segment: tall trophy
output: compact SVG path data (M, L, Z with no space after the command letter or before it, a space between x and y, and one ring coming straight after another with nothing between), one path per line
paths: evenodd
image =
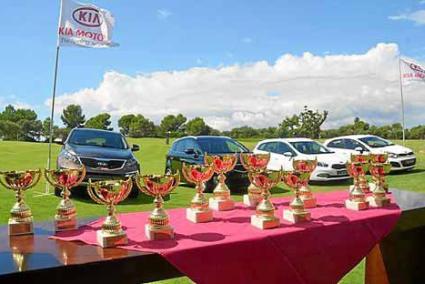
M85 165L82 165L82 167L73 169L52 169L50 170L46 169L44 173L46 179L52 186L57 187L62 189L61 194L62 198L57 208L57 212L54 218L55 222L55 231L61 231L72 230L77 228L77 217L76 208L74 204L70 198L69 198L71 194L70 189L79 185L80 185L84 178L86 173Z
M214 197L210 198L209 203L209 207L214 210L223 211L230 210L234 209L234 202L231 198L229 189L225 182L226 178L226 173L232 171L236 164L237 160L237 156L233 155L213 156L205 155L205 164L212 166L213 170L218 176L218 183L213 192Z
M386 196L387 186L385 179L385 175L391 171L391 164L387 162L387 154L371 154L371 162L369 170L372 176L373 182L370 186L372 195L367 198L367 200L372 207L384 207L390 204L391 200Z
M150 240L155 240L174 239L174 231L169 222L169 216L163 208L163 204L164 202L163 197L171 192L179 185L180 179L179 173L168 175L153 175L137 176L136 182L140 190L147 195L154 197L154 201L155 207L148 218L148 222L145 226L145 231L146 237Z
M283 180L285 184L289 186L294 192L294 199L290 202L289 207L291 208L283 210L283 217L284 219L293 223L298 223L312 220L310 212L305 209L304 203L301 197L301 188L305 185L305 181L308 180L311 173L308 171L287 171L289 172L284 172L283 176Z
M186 213L187 219L195 223L210 222L213 218L213 213L209 207L208 201L205 197L203 192L205 187L205 183L214 176L214 171L212 166L208 165L204 166L200 165L190 165L183 163L182 172L185 179L189 182L195 184L196 193L191 202L190 208L187 208Z
M0 172L0 182L5 188L15 191L16 201L10 212L11 215L8 222L8 234L12 236L17 235L33 234L33 219L31 210L24 201L24 192L37 184L41 175L41 170L26 170L24 171L14 171Z
M251 225L260 229L269 229L273 228L278 227L280 223L279 218L274 215L275 208L270 199L270 190L275 186L281 181L281 171L254 171L249 173L249 178L252 184L261 190L261 201L257 204L255 215L251 215Z
M362 177L363 175L364 177L368 169L368 164L363 162L350 161L346 163L346 167L349 174L353 179L353 185L349 189L349 199L345 200L345 204L346 208L354 210L366 210L369 206L369 202L366 200L364 191L360 185Z
M317 160L293 160L293 168L295 172L304 173L299 176L301 185L299 191L300 197L304 204L304 208L312 208L316 207L317 203L316 198L314 197L308 184L312 173L315 169L317 165Z
M241 153L240 158L242 166L250 173L254 173L259 172L266 170L268 164L270 159L270 154L261 154L245 153ZM255 208L262 199L262 190L251 182L248 188L248 194L243 195L243 203L251 208Z
M359 186L365 194L370 192L370 186L366 177L366 173L369 169L370 159L370 155L360 154L351 154L350 159L350 161L356 163L364 165L363 167L365 170L359 174ZM350 192L354 186L352 185L350 188Z
M128 243L127 236L124 230L122 229L121 224L116 215L116 209L115 205L126 199L130 193L132 188L132 180L131 177L126 180L110 180L93 182L89 178L89 183L87 187L87 191L92 200L99 204L106 205L107 207L108 214L103 223L101 229L96 232L97 242L100 246L105 248L110 247L114 247L118 245L124 245Z

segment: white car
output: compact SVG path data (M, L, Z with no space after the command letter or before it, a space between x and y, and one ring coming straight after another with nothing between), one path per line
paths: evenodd
M318 163L316 168L311 175L311 181L320 181L343 180L349 179L350 177L347 172L345 164L346 160L344 157L331 151L316 141L306 138L279 138L277 139L271 139L260 141L256 146L253 152L256 153L270 153L270 161L268 165L268 169L273 170L278 170L282 168L285 170L293 170L292 163L294 159L306 159L313 160L317 158Z
M413 169L416 163L416 157L414 153L411 149L400 145L396 145L389 141L377 136L371 135L352 135L348 136L337 137L327 140L324 144L330 149L345 156L347 160L350 158L351 153L356 153L360 152L381 154L386 152L388 155L388 159L392 167L392 171L405 170Z

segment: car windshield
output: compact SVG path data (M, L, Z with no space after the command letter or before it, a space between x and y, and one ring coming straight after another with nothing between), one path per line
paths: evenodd
M358 139L367 145L373 148L377 148L389 146L394 145L394 144L388 141L383 139L376 136L365 136L367 137L360 138Z
M314 141L299 141L295 142L290 142L291 145L299 152L303 154L321 154L334 153L326 148L320 144Z
M198 138L197 141L202 151L210 154L229 153L249 152L249 150L243 145L238 142L231 139L227 139L207 138Z
M80 130L74 130L71 135L69 139L69 144L88 146L94 146L111 148L122 149L127 149L128 146L121 134L111 132Z

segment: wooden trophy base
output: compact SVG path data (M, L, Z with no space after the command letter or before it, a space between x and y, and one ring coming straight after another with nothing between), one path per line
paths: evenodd
M253 195L252 195L247 194L243 195L243 203L247 206L251 208L255 209L258 204L261 200L261 195L260 195L257 197Z
M315 208L317 205L317 201L315 197L311 197L313 198L306 199L302 199L304 204L304 208Z
M280 226L280 222L279 218L275 217L274 219L265 219L256 215L252 215L251 218L251 225L262 230L275 228Z
M212 210L208 209L204 211L197 211L190 208L187 208L186 211L186 218L190 221L194 223L202 223L209 222L213 220L213 214Z
M347 209L359 211L361 210L365 210L369 208L369 203L368 201L360 202L348 200L345 200L345 206Z
M209 201L209 208L213 210L220 211L224 211L233 210L235 206L234 205L234 201L230 199L226 200L217 200L213 198L210 198Z
M375 198L372 196L370 196L366 199L368 203L369 201L369 206L372 207L385 207L391 204L391 202L390 198L386 197L382 198Z
M303 213L298 213L290 209L287 209L283 211L283 218L288 221L292 223L297 223L306 222L311 220L311 216L310 212L306 211L302 212Z
M107 233L99 229L96 233L97 238L97 242L101 247L105 248L114 247L120 245L125 245L129 242L128 241L126 234L124 231L119 232L121 233L117 233L111 234L112 233Z
M174 239L174 231L172 227L170 226L165 226L161 228L155 228L148 224L146 224L145 227L145 234L148 240L167 240Z
M16 222L15 220L11 219L9 219L8 226L8 232L9 236L25 235L32 234L33 234L33 223L31 219L31 221L23 222Z
M77 221L76 217L73 217L69 219L56 219L55 217L55 231L57 232L62 231L66 231L73 230L77 229Z

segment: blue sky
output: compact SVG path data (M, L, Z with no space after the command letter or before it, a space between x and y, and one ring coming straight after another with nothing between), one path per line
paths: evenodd
M81 2L89 2L111 11L117 20L113 38L121 46L109 49L90 49L66 47L61 49L58 88L58 94L77 92L82 89L98 87L106 72L111 70L131 76L159 71L186 70L196 66L212 68L257 62L263 60L272 63L285 53L300 57L306 51L318 56L363 54L379 43L397 43L403 55L421 60L425 59L425 16L420 14L415 16L416 11L425 10L425 1L392 1L386 0L364 1L274 1L221 0L207 1L192 0L170 1L119 1L94 0ZM0 10L1 65L0 104L10 103L24 103L36 108L42 119L48 115L48 108L44 103L51 95L53 68L59 7L59 1L45 0L23 1L4 1Z

